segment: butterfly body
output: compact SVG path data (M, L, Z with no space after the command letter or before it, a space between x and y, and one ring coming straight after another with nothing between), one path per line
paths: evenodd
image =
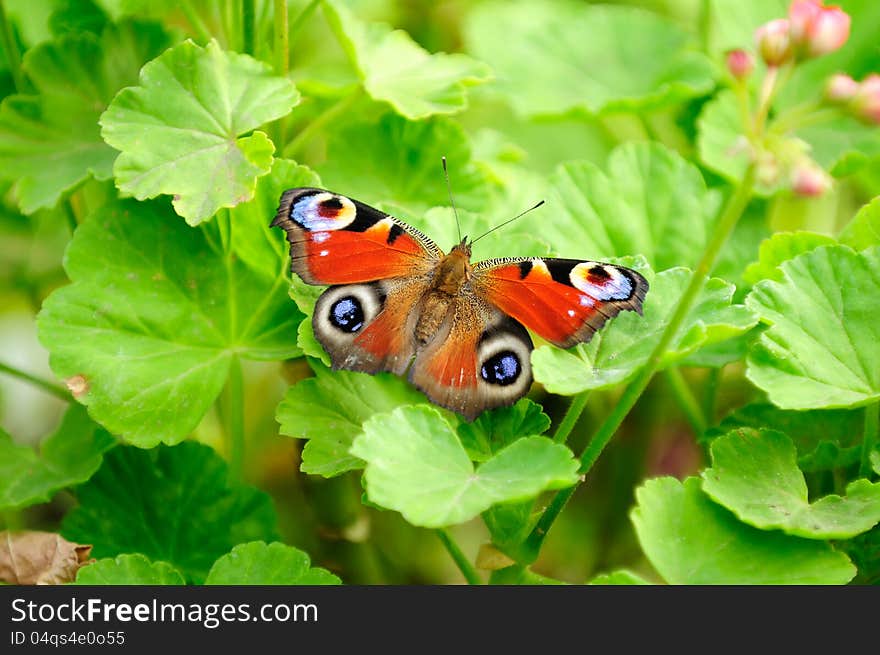
M527 393L532 381L529 357L534 345L525 326L561 348L585 341L609 318L626 309L640 312L648 284L640 274L624 267L588 261L544 258L503 258L471 263L471 245L465 238L446 254L423 233L365 204L323 189L299 188L285 191L273 224L284 228L290 245L292 271L308 283L331 285L316 302L312 323L315 335L330 356L332 367L374 373L387 370L407 377L436 403L472 419L485 409L511 404Z

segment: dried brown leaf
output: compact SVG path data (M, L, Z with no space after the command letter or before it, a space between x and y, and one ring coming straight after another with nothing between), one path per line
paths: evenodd
M18 532L0 531L0 580L8 584L27 585L38 585L61 584L73 581L79 568L94 561L89 558L92 546L72 543L55 533L36 531L24 531Z

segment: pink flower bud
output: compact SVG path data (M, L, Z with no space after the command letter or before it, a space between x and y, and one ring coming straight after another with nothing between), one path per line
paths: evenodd
M733 77L738 80L746 79L751 73L754 67L754 59L751 54L741 49L736 49L728 52L726 56L726 63L728 70Z
M808 159L797 164L792 171L791 184L792 189L796 194L807 197L813 197L821 195L827 191L831 185L831 180L828 174L814 162Z
M790 27L788 19L775 19L758 28L755 33L755 39L759 53L764 61L769 66L778 66L789 60L792 54L792 46L790 36Z
M834 103L846 103L853 99L857 93L860 87L859 83L846 74L839 73L831 76L826 83L825 92L825 98Z
M801 57L815 57L832 52L840 48L848 40L850 29L850 18L843 10L836 6L824 6L822 0L794 0L789 9L790 35L793 46Z
M880 75L873 73L860 83L856 94L852 101L852 108L857 117L865 121L880 124Z

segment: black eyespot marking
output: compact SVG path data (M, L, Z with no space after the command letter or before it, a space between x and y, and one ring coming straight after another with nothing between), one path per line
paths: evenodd
M502 386L506 386L514 383L519 377L522 371L519 359L516 354L509 350L505 350L498 353L485 361L481 368L481 376L487 383Z
M365 320L363 309L359 300L352 296L347 296L335 302L330 308L329 317L331 324L341 331L347 333L354 333L361 329Z
M321 202L321 206L326 209L331 210L335 210L337 211L343 209L343 204L340 199L334 196L330 198L326 199Z
M518 266L520 271L520 279L525 279L531 271L533 267L533 262L530 260L526 260L519 262Z
M599 265L595 265L589 269L588 274L593 280L600 280L604 281L610 279L611 276L604 267Z
M395 223L392 226L389 231L386 241L388 245L392 245L398 237L404 233L404 229L399 225Z

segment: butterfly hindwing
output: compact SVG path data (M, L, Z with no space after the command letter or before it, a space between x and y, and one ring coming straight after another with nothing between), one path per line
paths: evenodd
M397 219L360 202L326 190L314 188L295 188L284 191L273 225L284 228L290 245L291 270L309 284L348 284L415 275L430 270L443 253L428 237Z
M560 347L566 348L588 340L607 320L625 309L641 313L642 304L649 285L642 275L629 268L601 262L532 257L486 260L475 265L472 284L475 292L543 338Z

